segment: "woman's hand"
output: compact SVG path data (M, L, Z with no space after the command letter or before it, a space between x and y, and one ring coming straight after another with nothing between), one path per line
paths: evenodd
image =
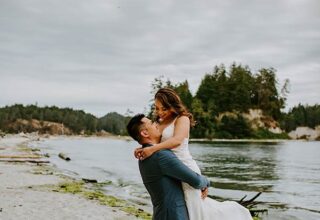
M201 198L204 199L207 197L208 193L208 187L201 189Z
M141 146L139 147L134 150L134 154L135 158L139 159L140 161L141 155L141 150L143 149Z
M143 149L141 153L142 159L143 160L151 156L154 152L154 147L146 147L144 148Z
M139 147L135 149L134 154L135 157L140 160L143 160L149 157L155 152L153 147L149 147L141 148L143 147Z
M152 146L150 147L138 148L136 149L137 155L139 157L135 157L138 158L139 160L143 160L151 156L155 151L154 152L154 147Z

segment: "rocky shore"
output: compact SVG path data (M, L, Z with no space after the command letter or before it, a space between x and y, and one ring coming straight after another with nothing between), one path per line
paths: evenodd
M142 210L128 204L124 201L111 196L105 195L97 190L92 190L86 183L72 179L64 175L51 164L35 149L32 149L27 146L28 141L33 141L38 136L14 135L6 135L0 139L0 196L1 200L0 205L0 219L12 220L15 219L26 219L30 220L37 219L116 219L150 219L150 214L146 213Z
M296 130L291 131L289 134L288 134L291 139L302 139L314 141L317 140L319 141L320 139L320 124L313 129L308 127L297 127Z

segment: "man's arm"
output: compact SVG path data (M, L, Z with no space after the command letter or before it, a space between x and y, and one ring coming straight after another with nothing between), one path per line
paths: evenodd
M169 150L163 150L158 153L158 155L159 165L163 174L179 180L183 182L187 183L194 188L198 189L202 189L209 186L209 182L205 177L200 175L193 171L184 164Z

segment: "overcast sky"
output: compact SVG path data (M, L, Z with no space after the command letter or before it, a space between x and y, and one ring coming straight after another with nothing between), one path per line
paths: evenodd
M287 109L299 103L312 105L320 101L320 0L268 0L264 1L236 0L232 1L224 0L193 1L183 0L168 1L138 0L13 0L0 0L0 107L16 103L46 105L80 109L98 116L102 116L109 112L114 111L124 114L128 108L136 113L144 111L148 106L151 97L150 92L153 79L162 75L176 83L188 80L194 95L205 73L210 73L215 65L224 64L229 67L234 61L250 67L253 73L262 68L272 67L276 69L280 85L289 77L291 84L291 91L288 97Z

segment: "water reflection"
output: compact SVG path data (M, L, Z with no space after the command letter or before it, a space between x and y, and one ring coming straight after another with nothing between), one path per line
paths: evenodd
M320 219L320 160L320 146L319 142L299 142L289 141L284 143L274 144L263 144L257 143L251 144L211 143L194 143L190 145L192 154L197 161L204 175L209 177L215 190L211 193L211 197L221 200L230 199L239 199L239 196L251 192L263 191L262 195L258 200L263 202L270 214L266 219L282 219Z
M232 199L237 200L247 194L249 198L260 191L264 192L257 200L263 202L263 208L269 208L268 215L263 219L279 219L283 220L290 219L320 219L320 159L320 147L319 142L288 142L278 144L246 143L237 144L227 143L190 143L190 150L201 169L203 174L209 178L212 184L209 190L210 197L220 200ZM54 140L48 140L40 145L44 151L50 153L50 161L61 169L77 174L81 177L92 178L101 181L111 181L111 184L105 187L106 192L126 199L144 205L143 209L151 210L150 198L144 187L138 170L137 161L133 156L133 150L136 146L135 142L107 139L74 139L62 138ZM69 163L57 157L60 151L67 153L72 159Z
M236 144L238 145L227 143L222 144L220 143L205 143L207 144L192 143L190 146L192 154L198 162L203 174L213 179L212 186L221 189L233 189L249 191L270 191L273 186L272 182L279 179L278 174L276 171L277 161L275 160L277 152L277 146L273 144L272 145L260 144L252 144L249 148L247 144Z

